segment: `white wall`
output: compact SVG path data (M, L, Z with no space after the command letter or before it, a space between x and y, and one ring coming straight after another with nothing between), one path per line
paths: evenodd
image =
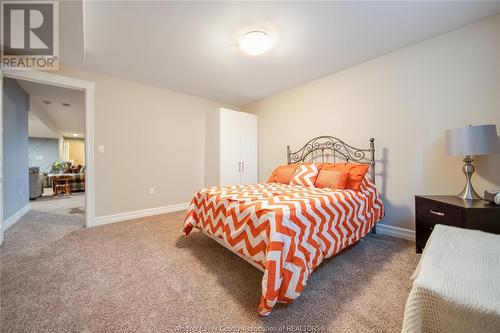
M375 137L378 174L377 184L382 193L387 210L384 223L414 230L414 194L457 194L466 182L461 170L462 165L461 158L447 156L444 147L444 130L450 128L461 127L467 124L496 124L500 131L500 15L478 23L411 46L357 66L245 106L241 110L259 114L259 180L265 180L276 165L285 163L285 149L288 144L297 149L309 139L319 135L331 135L336 136L355 146L368 147L368 138ZM500 188L500 155L477 157L477 171L472 180L480 194L486 188Z
M205 167L205 186L218 186L220 183L220 139L220 113L218 109L211 112L207 113L205 121L205 150L206 154Z
M51 171L53 163L57 160L59 160L59 154L58 139L48 138L37 138L29 137L29 167L39 167L41 172L45 172L49 173Z
M71 161L73 166L85 165L85 140L81 139L71 139L65 138L64 143L64 153L67 158L65 161Z
M218 102L102 75L63 68L58 74L95 82L95 145L105 145L105 154L99 154L95 148L95 211L97 217L107 215L159 207L189 202L196 191L205 184L205 114L225 105ZM149 187L154 187L156 194L149 196Z

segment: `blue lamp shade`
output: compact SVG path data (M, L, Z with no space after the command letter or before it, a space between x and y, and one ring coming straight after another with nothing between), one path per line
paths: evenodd
M472 126L461 128L446 130L445 137L447 153L449 155L455 156L476 155L481 155L494 154L499 152L497 132L496 129L496 125L481 125L479 126Z

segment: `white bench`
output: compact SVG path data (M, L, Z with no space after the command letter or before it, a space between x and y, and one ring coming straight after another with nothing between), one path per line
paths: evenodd
M437 225L429 238L417 268L413 276L413 286L406 304L402 332L500 332L500 236L479 231L464 229L441 225Z

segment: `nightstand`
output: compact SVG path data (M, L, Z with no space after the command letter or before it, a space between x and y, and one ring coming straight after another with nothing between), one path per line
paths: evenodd
M483 200L473 200L467 201L454 196L440 196L427 195L423 196L415 196L416 234L416 252L421 253L433 229L436 224L441 224L463 228L470 229L480 230L491 233L500 234L500 206L492 204Z

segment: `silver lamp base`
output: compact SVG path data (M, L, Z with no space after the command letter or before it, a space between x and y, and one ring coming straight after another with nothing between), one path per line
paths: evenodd
M465 162L464 166L463 167L463 171L466 177L466 184L464 188L461 193L457 195L459 197L465 200L477 200L482 199L476 192L473 187L471 181L472 174L474 173L475 169L473 165L473 161L475 161L469 156L471 155L467 155L463 161Z

